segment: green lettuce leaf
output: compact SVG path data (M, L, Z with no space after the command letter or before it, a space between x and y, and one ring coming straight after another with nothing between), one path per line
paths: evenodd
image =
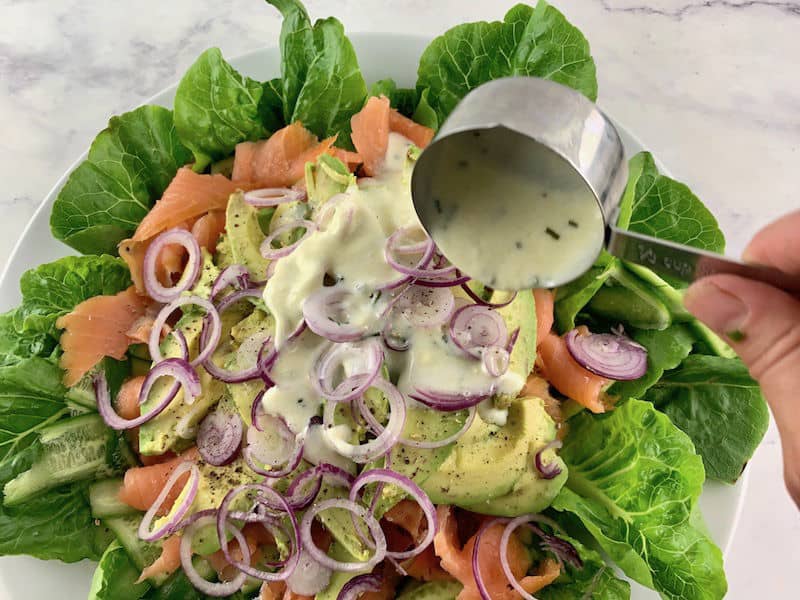
M150 588L150 584L146 581L137 583L140 573L129 557L126 551L116 539L108 547L101 558L93 576L88 600L138 600L143 597Z
M409 117L413 116L417 102L417 90L412 88L398 88L393 79L390 78L376 81L369 89L369 96L379 96L383 95L389 98L391 107L395 108L402 114Z
M577 598L590 598L594 600L628 600L630 596L630 583L616 577L612 568L606 564L598 552L586 546L573 537L561 535L561 537L571 543L576 549L583 563L582 568L576 568L568 563L564 563L564 571L554 583L537 592L537 597L543 600L573 600Z
M692 515L704 481L703 462L695 452L691 440L648 402L628 400L606 415L578 414L570 420L570 433L560 454L569 467L569 478L552 508L573 514L628 577L660 592L664 598L688 600L722 599L727 589L721 552L700 528L696 527Z
M665 371L675 368L691 353L694 341L694 336L692 332L685 324L674 324L663 330L636 330L629 333L632 338L648 350L648 368L646 374L641 378L631 381L617 381L609 388L608 393L623 398L632 398L643 399L645 392L660 380Z
M469 91L490 80L508 76L532 76L549 79L574 88L595 101L597 94L597 83L594 64L587 41L579 30L570 24L558 10L541 0L535 8L521 4L512 8L501 22L477 22L458 25L437 38L426 48L420 60L417 85L418 91L429 90L427 101L437 114L440 125L456 105Z
M367 95L367 87L360 70L354 49L345 35L342 24L335 18L320 19L312 26L310 19L302 4L297 0L268 0L284 17L280 38L283 112L285 122L301 121L304 126L320 137L338 136L336 145L352 148L350 137L350 118L361 109Z
M667 372L650 389L645 396L691 438L698 453L702 456L708 477L728 482L736 481L764 435L769 424L769 413L757 382L751 378L746 367L740 360L701 355L691 355L684 360L677 369Z
M14 323L23 318L18 315L19 308L0 314L0 366L7 366L29 357L47 357L52 355L57 345L57 340L48 333L35 330L18 331Z
M129 237L174 176L177 169L190 160L190 154L178 139L171 111L160 106L142 106L133 111L111 118L108 127L97 135L91 146L88 157L72 172L53 205L50 222L53 236L84 254L116 253L117 244L124 238Z
M224 60L219 48L212 48L205 51L186 72L179 83L174 100L175 124L180 140L194 153L196 170L203 170L210 162L226 158L232 154L237 143L248 140L253 141L264 137L269 133L264 124L265 117L270 113L270 108L279 100L270 84L265 85L243 76Z
M628 191L623 198L620 208L620 227L629 217L628 229L663 239L716 252L723 252L725 247L725 239L714 216L686 185L659 173L652 155L648 152L643 152L631 158Z

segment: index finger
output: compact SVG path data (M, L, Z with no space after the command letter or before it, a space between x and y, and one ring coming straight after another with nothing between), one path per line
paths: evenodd
M768 225L756 234L743 253L744 261L768 265L790 274L800 276L800 209L787 215Z

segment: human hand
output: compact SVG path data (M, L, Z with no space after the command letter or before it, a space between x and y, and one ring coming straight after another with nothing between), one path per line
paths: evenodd
M800 299L766 284L731 275L713 275L694 283L687 291L684 300L687 309L727 341L747 365L751 374L760 384L778 427L782 443L785 483L796 504L800 507ZM763 229L752 240L743 254L746 261L775 267L800 279L800 210L782 218Z

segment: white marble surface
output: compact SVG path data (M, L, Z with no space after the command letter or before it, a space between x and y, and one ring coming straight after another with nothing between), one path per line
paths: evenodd
M679 179L688 182L718 216L729 239L729 251L737 254L757 228L782 212L800 206L795 177L800 156L800 79L796 60L800 53L800 0L553 0L588 36L598 68L601 104L645 143ZM138 0L130 3L95 0L0 0L0 256L5 260L21 230L57 177L83 152L110 115L131 108L176 79L204 48L217 44L228 57L276 42L280 24L277 13L257 0ZM797 568L800 563L800 515L784 493L781 475L780 448L773 425L750 466L751 476L743 517L727 561L731 598L793 598L798 596ZM312 17L337 15L349 31L392 31L432 35L466 20L500 18L512 0L307 0Z

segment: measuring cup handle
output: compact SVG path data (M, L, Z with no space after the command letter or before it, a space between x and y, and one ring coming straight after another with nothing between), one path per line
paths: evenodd
M800 278L793 277L777 269L765 266L749 264L714 253L638 233L620 229L614 226L607 226L607 250L613 255L621 259L647 267L659 274L669 276L690 283L705 276L715 274L732 274L763 282L788 292L796 296L800 296Z

